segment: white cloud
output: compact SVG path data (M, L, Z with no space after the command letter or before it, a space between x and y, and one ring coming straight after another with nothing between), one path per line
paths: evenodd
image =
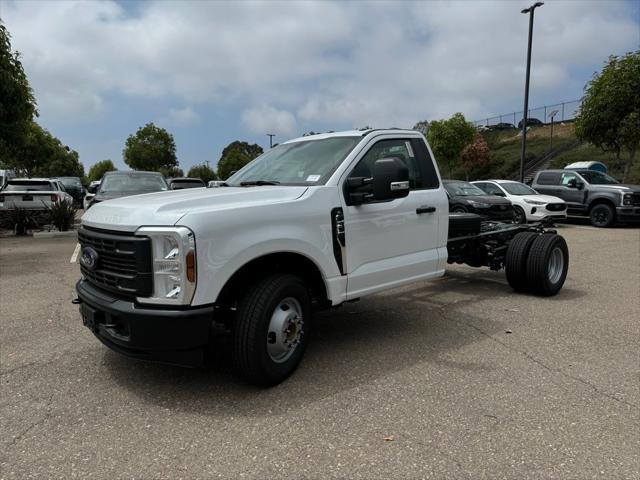
M519 104L523 89L527 18L519 12L528 2L329 2L152 2L140 4L134 14L116 2L2 2L2 16L12 34L14 46L23 52L23 61L44 115L51 116L101 113L112 93L139 98L166 99L196 106L202 102L244 108L243 121L253 132L275 129L293 133L299 122L318 122L338 127L381 126L409 126L419 119L442 117L461 110L471 119ZM598 2L550 1L536 11L531 95L560 100L579 95L585 78L575 71L599 68L608 55L637 48L639 26L632 14L633 2L604 1ZM174 121L198 121L197 113L189 107L170 113Z
M273 133L278 135L291 136L295 134L297 130L297 124L295 116L291 112L284 110L279 110L273 107L266 105L262 105L256 108L252 108L244 111L242 115L242 121L247 128L254 133L261 134Z
M189 106L180 109L170 108L168 117L167 122L172 125L180 127L190 126L199 123L201 120L201 116Z

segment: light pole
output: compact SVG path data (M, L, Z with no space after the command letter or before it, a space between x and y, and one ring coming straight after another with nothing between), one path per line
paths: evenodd
M269 134L265 134L269 137L270 147L271 149L273 146L273 142L272 140L275 135L276 134L272 134L268 133Z
M553 110L549 115L550 120L551 118L551 123L550 142L550 152L553 148L553 134L554 118L559 112L559 110L555 109L557 110Z
M524 165L526 149L526 135L528 119L528 98L529 94L530 72L533 28L534 14L535 9L543 5L543 2L537 2L530 7L521 11L524 14L529 14L529 23L528 44L527 57L526 76L524 102L524 109L522 123L522 139L520 165L520 181L524 183Z

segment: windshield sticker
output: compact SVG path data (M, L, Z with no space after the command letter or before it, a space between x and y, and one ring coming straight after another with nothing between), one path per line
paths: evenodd
M414 155L410 141L406 141L405 144L410 158L414 158Z
M308 182L314 182L318 181L321 177L321 175L309 175L306 180Z

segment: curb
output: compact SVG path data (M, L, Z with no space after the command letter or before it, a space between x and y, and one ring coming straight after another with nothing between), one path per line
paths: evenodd
M42 238L65 237L73 237L77 236L77 230L68 230L70 231L65 231L59 232L61 231L41 232L33 232L33 238Z

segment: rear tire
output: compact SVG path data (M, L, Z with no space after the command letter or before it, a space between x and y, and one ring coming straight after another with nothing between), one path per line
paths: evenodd
M615 219L615 210L609 205L605 203L601 203L596 205L591 209L590 214L590 220L592 225L599 228L605 228L609 227L614 223Z
M568 248L564 238L556 234L542 234L535 239L531 247L527 261L527 280L531 291L537 295L546 296L552 296L558 293L565 281L568 272L569 256Z
M530 291L527 276L527 261L531 247L538 236L535 232L521 232L516 234L509 244L506 257L505 264L506 277L509 284L513 289L519 292L525 292Z
M233 328L233 364L238 375L248 382L262 387L273 386L283 381L295 371L303 355L306 346L312 315L311 303L308 291L302 280L296 276L288 274L277 274L266 277L254 284L240 302Z

